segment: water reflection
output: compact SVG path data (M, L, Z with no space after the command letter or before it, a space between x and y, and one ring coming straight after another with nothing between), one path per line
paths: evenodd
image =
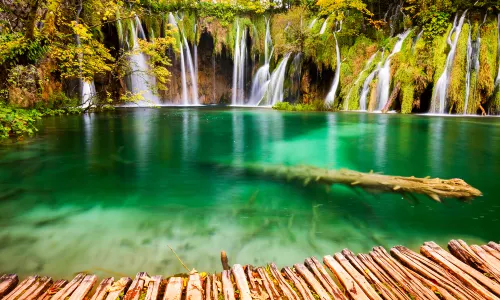
M321 256L347 247L356 252L366 251L376 244L388 245L403 244L416 249L425 239L443 243L453 236L479 242L500 236L494 195L500 170L497 147L500 137L500 126L470 120L347 113L309 114L240 109L162 109L123 109L109 115L100 114L44 119L42 143L33 145L44 149L43 155L29 148L2 148L1 164L13 172L0 172L0 181L12 184L29 184L29 191L22 196L1 201L0 264L5 271L23 274L38 273L66 277L77 271L102 268L131 275L141 269L152 273L171 274L183 271L177 260L169 255L168 245L172 246L189 266L201 270L219 270L218 254L223 248L239 263L263 264L274 259L279 265L296 263L311 255ZM361 171L373 170L393 175L422 175L464 177L484 192L485 196L469 205L450 200L445 206L421 198L421 204L411 205L394 195L355 194L350 188L335 188L329 191L320 186L291 181L279 181L267 176L250 176L230 167L253 162L291 165L306 164L332 168L346 167ZM33 166L42 156L44 160L28 178L24 166ZM220 169L221 162L231 166Z

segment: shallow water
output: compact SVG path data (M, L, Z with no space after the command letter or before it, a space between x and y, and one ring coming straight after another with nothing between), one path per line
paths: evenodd
M285 113L267 109L221 108L124 108L111 113L45 118L38 137L26 143L0 147L0 272L15 272L22 276L35 273L66 278L79 271L94 272L101 276L133 275L139 271L166 275L182 272L183 268L167 246L172 247L189 268L206 271L220 271L219 251L226 250L231 263L258 264L274 261L281 266L296 263L311 255L322 256L347 247L356 252L368 251L375 245L391 246L402 244L416 250L425 241L432 240L445 246L450 238L461 238L472 244L500 239L500 201L494 196L500 175L500 119L491 118L432 117L352 113ZM383 194L375 195L342 187L334 187L329 191L322 187L247 175L236 169L219 166L237 166L253 162L294 165L305 164L331 168L343 167L366 172L372 170L386 174L462 178L485 194L468 205L451 199L440 204L419 196L419 203L410 203L399 196Z

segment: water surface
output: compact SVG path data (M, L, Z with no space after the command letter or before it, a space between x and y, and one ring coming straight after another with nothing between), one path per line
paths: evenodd
M139 271L165 275L182 272L183 268L167 246L172 246L188 267L206 271L220 271L219 251L226 250L231 263L258 264L274 261L281 266L296 263L311 255L321 256L333 253L347 247L356 252L366 252L376 245L391 246L402 244L416 250L425 241L432 240L444 246L450 238L461 238L473 244L500 238L499 201L495 196L500 176L500 120L493 118L432 117L353 113L285 113L267 109L173 108L120 109L111 113L43 118L39 137L22 144L0 146L0 272L14 272L23 276L35 273L66 278L79 271L94 272L101 276L133 275ZM396 195L372 194L343 187L327 188L243 174L237 167L245 163L306 164L333 169L343 167L365 172L374 171L394 175L449 178L459 177L481 190L485 195L469 203L448 200L441 204L419 196L419 203L409 202Z

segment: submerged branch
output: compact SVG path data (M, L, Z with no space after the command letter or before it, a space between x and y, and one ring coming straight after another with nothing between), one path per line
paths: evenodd
M420 194L425 195L438 202L445 198L454 198L462 200L469 200L482 195L481 191L471 186L461 179L417 178L413 176L409 177L384 175L371 172L365 173L345 169L335 170L331 170L310 166L290 166L292 167L273 165L248 164L242 167L249 172L263 174L268 174L278 178L289 180L297 180L306 185L313 182L327 185L340 184L352 187L357 187L362 188L366 191L378 191L396 193L404 195L413 194Z

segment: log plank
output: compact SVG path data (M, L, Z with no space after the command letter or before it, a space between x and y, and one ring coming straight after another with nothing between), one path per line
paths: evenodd
M105 299L108 300L116 300L120 295L125 293L131 284L132 283L132 279L128 277L122 277L117 281L115 282L108 288L109 292Z
M158 297L160 293L161 284L163 277L160 275L155 275L157 276L152 276L150 281L147 284L147 293L145 299L146 300L158 300Z
M322 264L318 261L316 257L312 257L305 260L305 265L311 269L316 276L331 295L333 295L334 299L347 300L347 298L344 294L339 288L335 282L328 273Z
M258 270L257 271L263 284L265 289L271 300L280 299L281 299L281 296L278 291L274 283L270 278L267 272L264 268L260 267L256 269Z
M374 286L377 291L384 299L390 300L394 300L405 299L403 298L399 298L390 288L380 281L378 277L374 275L374 273L360 260L355 256L353 252L348 249L343 249L342 253L347 260L355 267L360 274L362 274L371 285Z
M145 282L150 280L149 275L145 272L138 272L134 280L125 295L124 300L139 300L140 297L146 284L147 283Z
M481 257L474 252L464 241L460 240L451 240L448 244L448 248L450 251L450 253L463 262L484 273L488 274L498 282L500 282L500 271L490 264Z
M235 294L233 285L231 279L231 272L228 270L224 270L222 273L222 281L223 295L225 300L235 300Z
M498 251L490 246L491 245L482 245L481 248L482 248L491 255L494 256L500 263L500 251Z
M432 242L427 242L420 248L420 252L425 256L429 258L443 267L469 287L470 289L479 294L485 299L496 299L498 298L487 289L480 284L482 284L489 288L496 294L500 293L500 286L473 268L469 266L442 249L436 244Z
M186 300L202 300L203 298L203 289L201 283L200 277L198 273L193 274L189 275L189 279L187 284L186 293Z
M53 284L52 279L52 278L45 276L43 277L42 277L29 288L22 296L17 299L22 300L26 300L37 299L41 295Z
M333 256L337 261L350 276L350 277L354 279L358 285L362 288L368 298L372 300L383 300L379 295L372 287L368 282L365 277L358 272L341 253L337 253Z
M294 267L297 272L309 285L315 291L316 295L318 295L321 300L330 300L331 298L323 287L322 285L306 267L305 265L301 264L295 264Z
M323 258L325 264L339 280L346 290L349 295L355 300L369 300L368 296L365 294L363 290L357 283L343 268L331 255L328 255Z
M292 300L296 299L296 300L300 299L296 292L295 292L286 280L278 269L275 263L271 263L269 266L269 269L272 275L275 279L278 284L278 286L281 290L286 298Z
M53 294L54 295L64 288L68 283L68 281L66 280L57 280L49 289L45 291L39 299L44 300L52 299Z
M79 273L75 278L66 285L50 299L53 300L63 300L70 296L77 289L79 285L85 277L87 275L83 273Z
M400 286L398 282L396 281L379 266L373 259L370 255L364 254L358 254L357 258L358 257L361 262L368 267L369 270L385 285L391 289L396 296L400 299L404 299L406 300L411 299L404 289Z
M306 283L299 277L288 267L283 267L282 271L289 280L294 284L296 289L298 290L304 300L314 300L314 298L309 289Z
M78 287L72 294L69 300L83 300L87 295L93 287L94 285L97 281L97 276L95 275L87 275L82 281Z
M15 274L5 274L0 277L0 298L12 291L15 288L19 281L18 276Z
M424 257L402 246L396 246L391 249L391 253L409 269L419 274L427 279L437 283L442 287L460 299L481 299L458 279L450 274L443 268Z
M211 275L207 274L206 278L205 279L205 290L204 295L205 295L204 299L207 300L212 300L212 288ZM216 300L218 299L213 299Z
M111 278L107 278L103 279L97 288L91 299L92 300L104 300L106 296L106 295L109 291L109 288L113 285L114 279L114 277L109 277Z
M180 277L171 277L168 281L167 287L164 295L163 300L181 300L182 296L183 288L183 279Z
M241 300L252 300L251 294L250 291L246 277L243 269L241 265L239 264L234 264L232 267L232 273L233 273L236 284L237 287L239 291L239 295Z
M28 277L24 280L13 290L2 299L6 300L14 300L23 295L39 278L38 274L33 276Z

